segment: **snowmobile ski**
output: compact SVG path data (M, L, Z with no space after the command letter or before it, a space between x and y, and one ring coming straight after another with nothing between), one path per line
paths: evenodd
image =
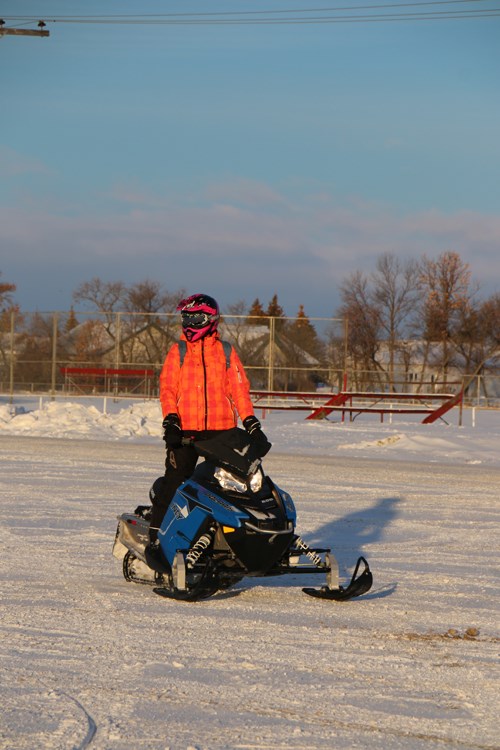
M174 599L174 600L192 602L208 598L216 593L218 589L218 587L213 588L199 587L194 590L189 590L191 591L159 587L153 589L154 593L165 598Z
M361 556L358 559L350 582L347 587L338 586L337 588L332 588L328 586L324 586L319 589L311 588L302 588L303 592L313 597L338 601L346 601L353 598L358 597L367 592L371 589L373 582L373 577L368 564L365 558ZM359 575L357 574L362 563L364 566L363 570Z

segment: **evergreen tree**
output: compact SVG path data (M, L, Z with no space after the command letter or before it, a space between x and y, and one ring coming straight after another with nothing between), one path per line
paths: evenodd
M268 305L267 311L266 312L267 316L272 317L286 317L283 309L279 303L277 294L274 294L271 300Z
M76 317L73 306L71 306L68 316L65 323L64 329L66 333L68 333L80 324Z
M252 304L248 313L249 318L261 317L265 317L266 313L263 308L259 299L257 297ZM252 320L248 321L252 323Z
M304 305L300 304L295 323L294 325L299 329L304 327L311 326L309 319L306 314L304 310Z
M315 328L304 310L304 307L301 303L296 318L289 329L289 336L291 341L305 351L314 357L320 359L323 352L323 346L319 339Z

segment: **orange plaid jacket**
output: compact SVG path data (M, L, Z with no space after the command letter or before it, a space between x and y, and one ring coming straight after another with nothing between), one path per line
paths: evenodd
M243 420L254 413L249 393L249 382L237 353L232 347L229 369L226 365L226 355L217 333L192 343L188 342L185 357L181 368L178 343L173 344L166 356L160 376L160 398L163 416L173 412L179 415L182 429L195 431L231 429L237 425L238 416Z

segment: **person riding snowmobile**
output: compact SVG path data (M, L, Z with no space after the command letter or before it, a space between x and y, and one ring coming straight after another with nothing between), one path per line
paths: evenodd
M221 341L218 334L219 307L215 299L208 295L199 293L181 300L177 308L181 315L183 333L179 342L174 343L167 353L160 376L160 395L163 417L164 440L166 444L165 474L155 481L150 491L152 506L150 524L150 542L146 553L155 556L159 553L158 530L178 486L193 473L199 455L191 444L183 444L183 437L198 441L214 437L217 433L237 427L238 415L251 438L256 454L263 458L271 447L254 412L249 393L249 382L241 362L234 348Z

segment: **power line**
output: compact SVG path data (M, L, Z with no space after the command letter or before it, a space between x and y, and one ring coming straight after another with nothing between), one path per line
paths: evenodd
M256 19L238 20L234 19L216 20L145 20L141 19L131 20L77 19L73 20L65 19L47 19L47 23L110 25L192 26L241 26L256 25L260 26L267 25L314 25L344 23L362 23L400 21L440 20L455 19L492 18L500 16L500 6L487 12L457 12L398 14L368 15L362 16L355 15L351 16L331 16L303 19L288 18L284 19Z
M492 18L500 16L500 7L490 8L478 7L478 3L490 2L493 0L426 0L422 2L383 3L354 6L340 6L302 9L198 12L151 14L121 14L59 15L47 20L52 23L120 25L198 25L212 26L259 25L302 25L344 23L378 23L403 21L407 22L437 20L485 18ZM5 16L8 20L36 22L32 16ZM429 9L438 6L457 6L476 4L473 8L454 7L443 10ZM363 14L356 12L364 10L385 11ZM408 12L394 12L395 9L416 9ZM311 16L312 13L332 13L335 15L321 15Z
M225 20L230 20L234 17L245 16L256 16L317 13L368 10L381 10L393 8L420 8L428 6L435 6L485 3L493 0L424 0L420 2L404 2L382 3L363 5L355 5L311 8L259 10L194 12L159 13L149 14L145 13L133 14L67 14L55 16L57 20L91 20L108 19L112 20L121 19L137 19L190 18L229 17ZM4 16L10 19L33 19L33 16ZM487 8L482 12L488 12Z
M388 16L364 17L327 18L314 20L310 19L300 21L295 19L260 21L225 21L221 22L211 21L176 21L167 22L155 21L107 21L90 21L61 22L64 23L104 25L136 25L165 26L209 26L288 25L314 25L344 23L376 23L403 21L414 21L458 19L489 18L500 16L500 8L489 14L477 14L471 15L455 14L437 15L437 14L409 16L404 14ZM54 19L48 19L47 23L62 23Z

